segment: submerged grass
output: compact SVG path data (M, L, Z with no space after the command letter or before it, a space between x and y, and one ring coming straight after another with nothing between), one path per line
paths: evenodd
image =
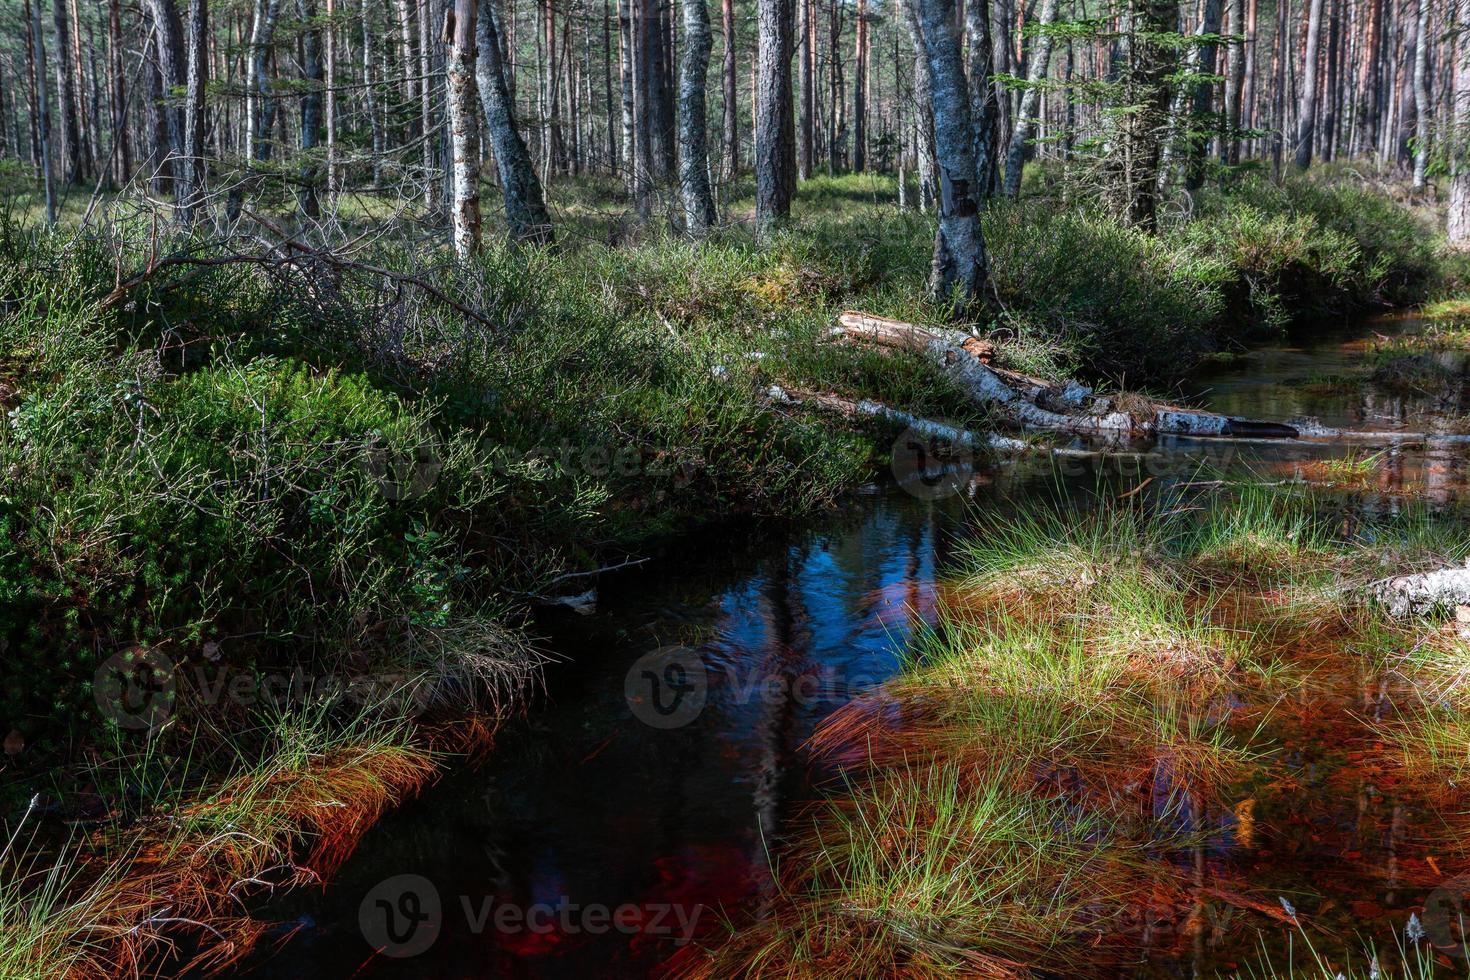
M1372 521L1334 497L1258 486L1198 485L1150 501L1103 502L1087 512L1040 505L981 520L968 540L935 628L923 633L904 672L881 689L836 711L817 733L813 745L844 766L849 791L816 811L813 828L779 860L780 894L769 914L679 967L686 975L826 976L849 955L863 976L1106 974L1136 960L1139 939L1152 923L1171 923L1186 937L1205 928L1203 907L1211 902L1298 927L1295 909L1258 895L1247 874L1205 857L1251 844L1257 798L1281 761L1272 708L1319 672L1355 668L1350 658L1401 670L1426 629L1387 620L1362 591L1387 562L1410 569L1456 558L1465 548L1463 534L1418 512ZM1440 706L1435 724L1415 720L1391 751L1459 778L1470 733ZM1327 967L1308 941L1303 967ZM1416 945L1401 960L1432 955ZM1283 968L1273 951L1268 976Z

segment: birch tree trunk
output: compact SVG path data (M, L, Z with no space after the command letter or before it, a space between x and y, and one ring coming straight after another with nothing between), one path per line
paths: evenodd
M266 71L266 62L273 39L281 0L256 0L250 42L250 57L247 69L246 92L247 103L246 120L246 158L251 161L264 161L270 157L269 130L269 109L270 89ZM156 4L162 0L151 0Z
M477 58L477 0L455 0L445 26L445 41L449 47L446 69L448 109L450 122L453 183L453 200L451 211L453 245L458 259L465 262L480 251L481 243L481 217L479 195L481 152L478 119L476 68Z
M707 0L681 0L684 18L685 44L680 72L679 109L679 176L688 233L695 238L705 237L715 220L715 208L710 186L707 143L706 81L712 46Z
M939 179L938 221L929 290L938 298L954 298L963 311L980 301L988 284L988 260L981 230L975 188L976 181L975 138L970 109L968 86L955 25L954 0L918 0L921 30L932 79L932 95Z
M506 82L501 53L500 32L493 1L476 20L475 27L478 55L475 65L478 87L501 184L509 236L512 241L549 245L553 239L552 224L544 203L542 188L534 169L529 151L515 124L514 107Z
M1229 24L1228 33L1236 39L1230 42L1226 58L1225 107L1225 133L1221 143L1220 162L1228 166L1238 165L1240 160L1240 137L1245 77L1245 45L1254 41L1254 37L1247 37L1244 19L1244 0L1229 0Z
M305 86L300 98L300 143L302 159L297 192L298 209L303 216L314 218L320 214L317 196L318 167L316 154L322 125L324 72L322 59L321 26L316 21L315 0L296 0L302 44L302 70Z
M990 197L997 188L1001 110L997 85L990 77L995 74L995 41L992 35L992 0L970 0L965 9L968 50L969 95L975 130L973 151L976 163L976 180L974 193L978 200ZM916 97L927 100L921 104L926 106L932 86L927 58L922 58L924 78L916 77ZM920 144L927 138L932 160L933 144L933 109L927 109L921 117ZM930 131L926 134L922 128L926 119Z
M1450 189L1447 228L1447 237L1451 246L1458 249L1470 249L1470 39L1461 37L1456 48L1453 82L1454 128L1450 150ZM1456 22L1461 25L1470 25L1470 0L1456 0Z
M933 201L937 198L934 119L932 105L932 76L924 43L918 10L919 0L898 0L910 34L914 55L914 72L913 99L916 117L915 130L915 144L916 166L919 182L919 210L927 213ZM977 176L977 186L983 186L983 179ZM977 132L982 131L982 124L977 124ZM985 50L990 51L987 43Z
M1418 0L1417 42L1415 48L1413 80L1415 111L1415 143L1413 161L1412 187L1416 190L1421 190L1426 186L1429 148L1431 110L1428 71L1430 42L1429 31L1430 0Z
M1025 89L1014 125L1006 163L1004 191L1005 196L1013 199L1019 196L1027 141L1031 138L1041 85L1046 77L1054 39L1049 30L1056 20L1057 0L1042 0L1038 24L1039 32L1033 39Z
M1309 5L1305 51L1298 107L1298 121L1295 150L1295 166L1304 171L1312 161L1317 105L1318 73L1320 34L1323 0L1309 0Z
M789 217L795 173L794 127L791 68L793 24L793 0L758 0L758 50L755 159L756 165L756 224L760 234L767 235L781 222Z

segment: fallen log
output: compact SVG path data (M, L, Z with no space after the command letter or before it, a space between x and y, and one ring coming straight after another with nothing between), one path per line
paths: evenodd
M1019 426L1084 433L1089 432L1124 433L1135 435L1178 435L1263 438L1295 438L1298 433L1291 425L1247 419L1150 401L1137 397L1098 396L1092 389L1073 380L1058 384L989 366L982 361L983 342L962 332L928 327L851 311L842 314L833 335L922 354L931 360L976 402L1000 414L1005 421Z
M854 400L828 393L807 392L773 385L767 392L767 399L776 404L803 405L850 417L874 417L912 430L927 438L943 442L963 450L985 449L1006 453L1020 453L1032 448L1026 441L996 434L982 434L911 414L869 399Z
M1442 569L1430 572L1393 577L1372 583L1369 587L1370 592L1391 616L1398 617L1454 611L1457 607L1470 606L1470 567Z

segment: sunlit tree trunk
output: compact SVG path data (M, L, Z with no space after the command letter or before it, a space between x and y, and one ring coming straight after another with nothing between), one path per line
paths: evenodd
M1429 152L1431 109L1428 71L1430 43L1429 37L1430 13L1430 0L1418 0L1418 18L1413 77L1415 112L1415 141L1412 186L1417 190L1426 187Z
M1041 86L1046 76L1052 48L1053 37L1049 30L1056 20L1057 0L1042 0L1038 25L1040 32L1033 40L1027 77L1027 84L1013 129L1006 163L1004 192L1007 197L1016 198L1019 194L1024 163L1026 144L1032 133Z
M706 0L682 0L685 32L685 45L680 72L679 113L680 160L679 173L687 230L693 237L703 237L715 222L715 208L710 186L707 143L706 82L712 46L712 41Z
M1298 122L1295 143L1295 166L1299 169L1306 169L1312 161L1317 109L1318 67L1323 0L1308 0L1309 4L1305 52L1298 105Z
M814 162L815 97L815 20L814 0L795 0L799 10L797 35L798 53L798 100L799 108L798 131L798 175L801 180L811 179Z
M1450 189L1447 226L1447 238L1452 247L1459 249L1470 248L1470 43L1462 37L1456 47L1453 83L1454 115L1454 130L1450 147ZM1470 25L1470 0L1456 0L1456 23L1462 25Z
M453 201L451 209L452 235L455 252L460 261L467 260L479 251L481 246L481 217L479 195L481 152L479 133L476 68L477 58L477 0L455 0L445 26L445 40L449 47L446 68L448 109L450 122L453 183Z
M939 178L938 220L929 289L938 298L954 298L964 310L982 298L988 283L989 265L979 219L979 205L975 192L975 147L967 80L960 51L953 0L918 0L922 35L931 73Z

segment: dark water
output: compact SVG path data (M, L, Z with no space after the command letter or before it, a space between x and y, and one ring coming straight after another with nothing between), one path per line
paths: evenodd
M1324 478L1324 460L1386 450L1361 488L1388 501L1414 487L1449 500L1464 481L1464 446L1455 442L1348 448L1311 442L1233 444L1175 439L1144 458L1009 462L980 472L950 496L872 486L811 526L773 531L747 528L687 543L639 569L606 578L593 615L555 614L540 622L548 647L561 656L523 720L510 723L485 765L458 770L379 823L335 881L270 906L282 922L277 945L266 944L248 972L255 977L638 977L652 974L689 937L718 933L722 916L746 917L770 899L771 865L785 840L809 826L808 804L832 777L803 748L814 728L831 709L896 671L914 630L933 617L936 584L975 510L1060 492L1085 498L1100 487L1189 478L1206 467L1242 467L1278 478ZM1409 866L1419 857L1402 851L1416 819L1378 785L1382 780L1342 763L1362 748L1287 712L1274 722L1297 753L1296 771L1310 791L1263 796L1257 819L1273 828L1250 852L1262 879L1289 891L1306 877L1342 878L1342 929L1371 919L1347 917L1354 899L1387 916L1423 896L1398 877L1367 885L1348 859ZM1195 396L1223 411L1273 420L1313 415L1326 426L1393 430L1424 426L1445 394L1389 395L1367 385L1364 337L1407 327L1376 322L1304 347L1275 345L1199 382ZM1323 681L1328 695L1355 710L1373 710L1376 679L1346 675ZM1194 968L1187 956L1166 960L1160 972L1183 975ZM1171 937L1154 932L1153 941L1167 953ZM1328 377L1352 383L1312 384Z

